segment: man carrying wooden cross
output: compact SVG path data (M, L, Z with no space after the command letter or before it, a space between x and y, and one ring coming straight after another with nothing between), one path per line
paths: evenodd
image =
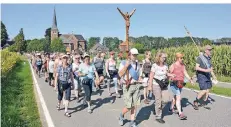
M121 78L123 87L123 97L125 105L119 118L119 123L122 127L124 124L124 115L129 111L131 111L131 122L129 126L130 127L137 127L136 125L135 118L136 106L140 104L140 89L139 89L141 85L140 86L142 79L141 81L140 72L140 66L137 60L138 51L136 48L132 48L129 53L128 56L127 60L121 61L119 68L119 77Z

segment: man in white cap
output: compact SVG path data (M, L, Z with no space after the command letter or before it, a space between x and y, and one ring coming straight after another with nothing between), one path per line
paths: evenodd
M123 88L123 97L125 105L125 106L122 111L122 112L119 117L119 123L122 127L124 124L124 115L129 111L131 111L131 122L129 127L137 127L136 125L135 118L136 110L136 106L140 104L140 89L142 78L141 80L140 73L140 66L137 60L138 51L136 48L132 48L129 53L128 57L130 57L126 60L122 61L121 62L119 69L119 77L121 77Z
M212 87L212 82L211 77L213 77L216 81L216 77L214 73L213 74L213 69L211 60L212 50L213 49L210 45L206 45L204 50L204 54L199 56L197 59L196 64L197 78L198 84L199 82L200 91L197 96L195 101L194 102L194 109L196 110L200 109L198 107L198 102L200 102L200 99L204 97L204 98L201 102L202 105L206 105L207 104L208 94L209 96L209 91Z

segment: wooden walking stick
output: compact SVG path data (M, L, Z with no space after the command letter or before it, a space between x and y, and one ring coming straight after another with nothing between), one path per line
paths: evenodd
M197 48L198 52L199 54L200 52L200 51L196 43L192 37L191 34L186 27L185 25L184 27L186 31L186 32L193 42Z

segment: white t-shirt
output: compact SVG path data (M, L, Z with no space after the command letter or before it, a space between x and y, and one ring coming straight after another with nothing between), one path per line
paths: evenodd
M49 67L49 71L50 73L54 73L54 61L52 60L50 60L48 66Z
M72 63L72 68L73 72L78 72L79 67L80 63L78 66L76 63Z
M154 72L154 78L158 79L159 80L166 79L167 77L168 70L168 66L166 64L163 66L162 67L158 65L155 63L152 65L151 72ZM156 85L158 85L155 80L156 79L153 79L153 83Z

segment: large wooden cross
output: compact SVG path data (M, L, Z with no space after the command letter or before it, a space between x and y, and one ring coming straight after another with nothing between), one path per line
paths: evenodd
M129 34L130 20L131 16L133 15L136 10L135 8L129 15L128 12L124 13L117 7L118 10L125 20L126 28L126 38L125 42L127 42L127 51L129 51Z

